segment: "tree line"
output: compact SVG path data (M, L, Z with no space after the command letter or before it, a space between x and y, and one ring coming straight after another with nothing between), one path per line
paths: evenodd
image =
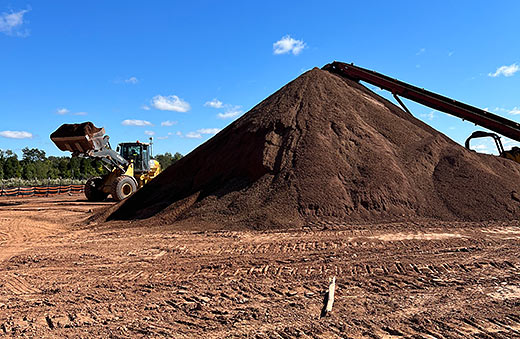
M11 179L22 179L26 180L43 179L75 179L84 180L94 176L106 174L107 172L101 161L95 160L88 158L60 156L62 157L50 156L47 157L45 151L35 148L30 149L27 147L21 150L23 154L20 160L18 155L10 150L0 150L0 180ZM155 158L161 165L162 169L166 168L182 157L180 153L172 154L168 152L164 154L155 156Z

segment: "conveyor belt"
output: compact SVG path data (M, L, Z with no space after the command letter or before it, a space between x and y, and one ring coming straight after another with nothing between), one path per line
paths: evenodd
M325 65L323 69L347 78L357 81L363 81L389 91L395 96L401 96L434 109L460 118L469 121L514 140L520 141L520 124L511 120L499 116L478 108L449 98L389 77L380 73L349 64L335 61L335 62Z

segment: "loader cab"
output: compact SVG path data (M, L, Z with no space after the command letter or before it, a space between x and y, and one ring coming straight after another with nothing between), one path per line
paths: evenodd
M471 150L470 146L470 142L472 139L490 137L494 139L499 155L500 156L514 161L520 164L520 148L515 146L509 150L505 150L502 143L501 138L498 134L489 132L481 131L475 131L466 139L465 144L465 149Z
M138 141L134 143L120 143L118 146L118 151L121 156L128 161L133 161L134 165L134 171L137 173L141 173L150 171L150 144L144 143Z

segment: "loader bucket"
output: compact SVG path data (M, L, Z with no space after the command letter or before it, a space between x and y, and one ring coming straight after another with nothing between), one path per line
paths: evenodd
M93 150L101 150L104 146L105 142L103 140L105 132L104 128L95 127L91 121L78 124L64 124L51 134L50 138L61 151L71 151L74 155L83 154L89 155Z

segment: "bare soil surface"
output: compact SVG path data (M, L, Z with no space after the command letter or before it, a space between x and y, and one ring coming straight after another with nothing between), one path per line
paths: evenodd
M433 221L351 225L329 222L313 223L288 231L254 231L182 232L171 227L133 222L84 225L84 220L108 203L89 204L79 195L48 198L0 199L0 337L115 337L231 338L236 337L267 338L502 338L520 337L520 223L511 221L471 223ZM337 289L333 309L328 316L320 318L324 294L331 276L336 276Z

